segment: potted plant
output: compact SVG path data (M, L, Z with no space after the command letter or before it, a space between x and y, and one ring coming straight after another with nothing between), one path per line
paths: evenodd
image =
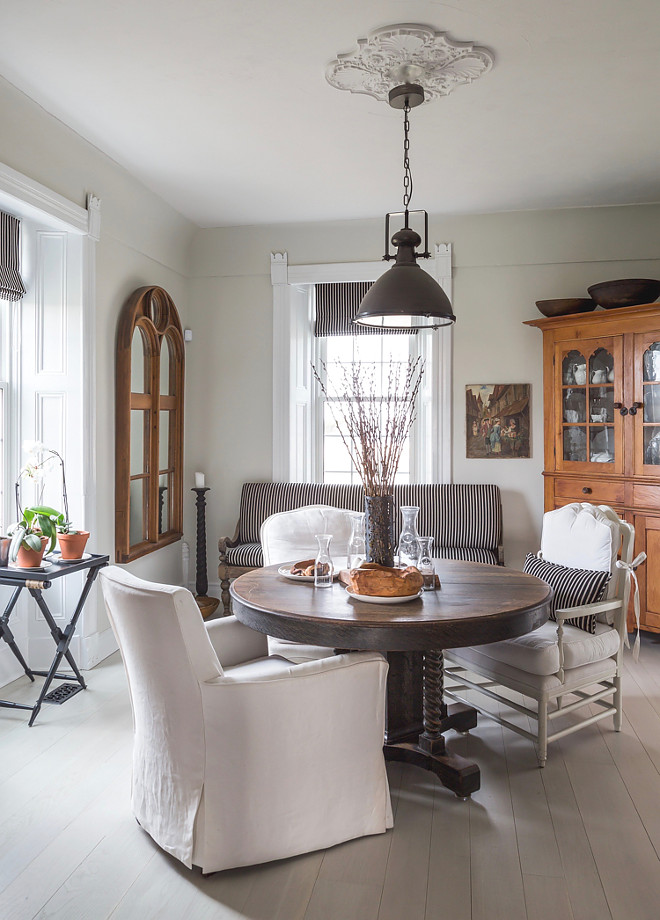
M24 478L32 480L37 486L37 495L43 495L44 478L53 464L58 464L61 470L63 514L43 506L34 506L23 513L23 519L15 527L23 525L30 536L30 520L26 520L27 511L41 513L48 517L48 511L53 513L46 524L46 530L40 531L41 525L38 521L32 534L35 551L37 543L37 536L41 532L51 540L50 552L55 545L56 536L59 543L62 560L81 559L90 532L74 528L69 517L68 499L63 458L56 450L46 447L40 442L23 442L28 455L28 462L20 471L15 487L17 513L21 516L20 493L20 483ZM51 533L50 525L55 527ZM23 545L28 541L24 538Z
M63 560L78 560L83 556L86 544L90 534L88 531L74 529L70 521L65 521L57 526L57 538Z
M57 526L63 524L64 520L63 514L48 506L43 505L24 508L21 519L10 526L7 531L12 538L9 549L9 562L15 562L19 568L31 568L40 566L47 546L49 553L55 546L56 540Z

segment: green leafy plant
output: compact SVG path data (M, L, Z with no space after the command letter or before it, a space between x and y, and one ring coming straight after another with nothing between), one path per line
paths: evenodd
M12 562L16 561L20 547L37 551L41 549L42 536L49 540L47 552L53 551L56 543L56 535L59 527L65 524L65 518L63 514L48 506L40 505L25 508L22 513L22 518L8 528L8 533L12 538L9 550L9 558Z

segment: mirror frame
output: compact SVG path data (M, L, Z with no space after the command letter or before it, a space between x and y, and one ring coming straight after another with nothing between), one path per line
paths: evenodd
M126 563L181 539L183 534L183 419L184 397L184 341L180 319L174 302L162 287L146 286L135 290L122 307L118 325L116 357L115 532L116 563ZM145 428L144 454L146 461L142 473L131 475L131 410L149 410L149 424ZM130 543L130 487L133 480L144 480L143 539L136 543ZM140 329L143 348L145 392L132 392L131 383L133 337L136 328ZM159 466L160 410L169 410L168 464L162 471ZM163 340L167 339L169 363L169 394L160 394L160 355ZM159 534L160 503L163 499L167 501L167 531ZM161 473L168 473L171 487L166 498L159 490Z

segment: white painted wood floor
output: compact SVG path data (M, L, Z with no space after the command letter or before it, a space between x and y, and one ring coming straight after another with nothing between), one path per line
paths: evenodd
M450 733L451 746L481 764L482 788L470 802L461 802L421 769L395 764L389 769L396 818L393 831L277 863L201 877L161 852L132 818L129 807L131 718L123 669L117 654L87 675L90 689L60 706L45 706L34 728L27 729L25 712L0 709L0 919L61 918L65 920L241 920L581 920L659 920L660 908L660 637L645 636L639 665L627 656L623 732L615 734L608 719L551 745L547 768L538 770L532 743L481 717L479 726L467 739ZM24 678L1 690L4 698L32 700L35 689Z

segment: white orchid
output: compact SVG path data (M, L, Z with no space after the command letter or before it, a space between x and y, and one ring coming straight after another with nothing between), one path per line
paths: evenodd
M28 461L21 469L14 486L16 498L17 512L21 514L20 499L20 483L23 478L30 479L39 486L39 500L43 495L46 476L54 466L60 466L62 478L62 495L65 513L64 519L68 524L68 502L63 458L57 451L46 446L42 442L35 440L24 440L23 448L28 457Z
M25 440L23 443L23 449L27 454L29 459L33 460L36 463L40 461L43 453L48 450L42 442L35 440Z

